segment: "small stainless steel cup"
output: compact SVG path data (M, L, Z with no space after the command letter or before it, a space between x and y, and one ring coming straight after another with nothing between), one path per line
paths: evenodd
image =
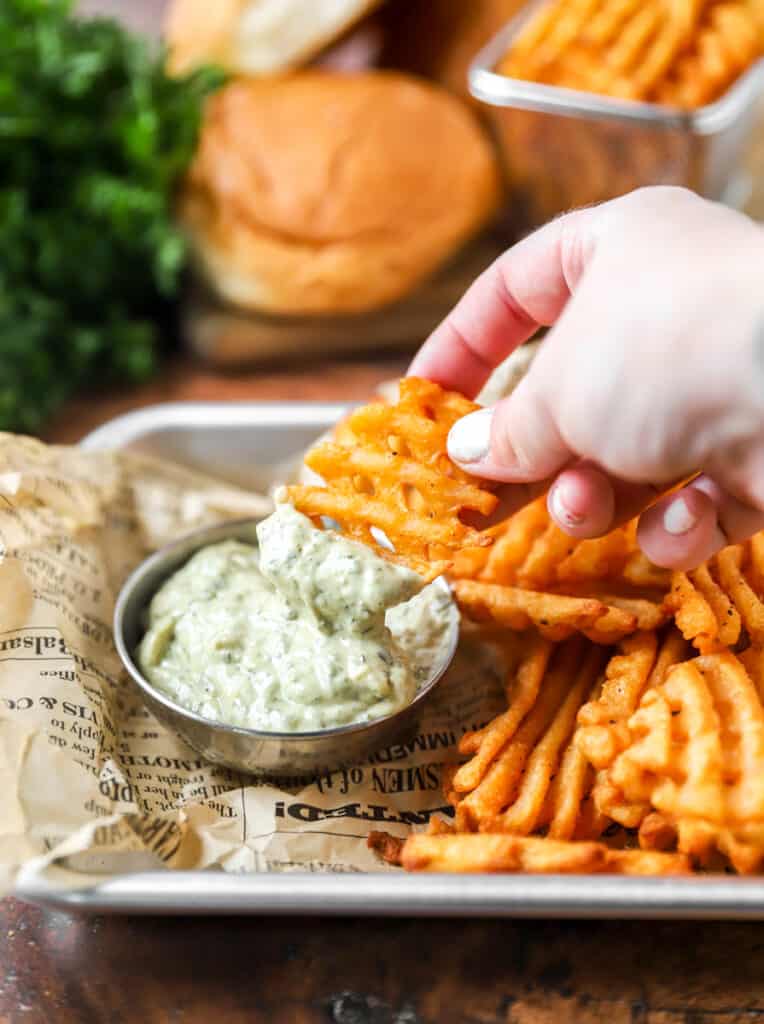
M256 544L257 519L245 519L198 530L151 555L131 574L119 594L114 613L114 633L116 648L132 680L141 692L145 703L158 719L174 731L207 760L245 773L264 775L306 774L329 770L360 761L375 751L410 738L415 734L421 709L450 664L457 646L459 629L456 621L441 661L436 665L410 705L392 715L374 721L312 732L292 733L268 732L233 726L205 718L182 707L154 688L141 673L134 656L146 627L146 611L152 598L163 582L202 547L230 539ZM438 579L435 584L448 588L446 580Z

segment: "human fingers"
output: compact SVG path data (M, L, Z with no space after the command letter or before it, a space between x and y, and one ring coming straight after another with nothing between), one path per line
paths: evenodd
M595 245L594 227L601 207L574 212L551 222L504 253L476 280L446 318L435 330L416 355L409 369L409 375L424 377L468 395L476 394L497 365L541 326L553 324L559 317L585 269Z
M659 500L641 516L638 529L638 541L643 551L654 564L680 570L693 569L728 544L742 541L764 527L764 512L736 498L710 477L703 474L682 488Z
M560 528L572 537L580 539L600 537L629 521L655 500L659 489L649 484L635 484L612 477L594 463L583 460L561 472L553 482L548 492L547 503L550 515Z

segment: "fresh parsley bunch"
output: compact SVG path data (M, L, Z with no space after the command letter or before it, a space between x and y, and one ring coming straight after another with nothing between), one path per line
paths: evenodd
M71 0L0 0L0 429L35 431L56 407L82 385L105 380L132 382L145 378L154 368L157 344L156 318L163 303L177 292L185 247L172 218L173 190L195 150L203 98L222 81L219 71L206 68L183 78L170 78L164 72L162 55L109 19L77 20L70 15Z

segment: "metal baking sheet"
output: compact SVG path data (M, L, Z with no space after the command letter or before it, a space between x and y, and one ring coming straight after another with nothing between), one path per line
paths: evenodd
M28 889L17 895L47 906L86 913L181 914L410 916L684 919L764 919L764 882L730 878L669 879L608 876L439 875L298 873L235 875L218 872L181 872L165 871L115 877L91 889L67 893Z
M80 913L175 914L458 916L677 919L764 919L764 880L719 876L684 878L649 878L606 876L439 875L286 873L242 875L208 871L177 872L163 870L138 872L110 878L91 888L59 892L44 885L28 884L15 893L21 898L59 909ZM168 458L246 486L273 482L285 465L293 464L305 447L350 407L340 403L180 403L146 408L113 420L85 438L81 445L88 449L123 448Z

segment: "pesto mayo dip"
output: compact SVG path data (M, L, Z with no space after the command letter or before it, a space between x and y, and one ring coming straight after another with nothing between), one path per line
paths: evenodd
M202 548L156 592L148 610L148 629L140 645L138 659L141 670L154 687L180 705L206 718L259 731L306 732L370 721L389 715L409 705L447 641L459 612L445 588L426 586L416 573L380 558L370 549L331 530L322 530L285 502L257 526L258 546L232 540Z

